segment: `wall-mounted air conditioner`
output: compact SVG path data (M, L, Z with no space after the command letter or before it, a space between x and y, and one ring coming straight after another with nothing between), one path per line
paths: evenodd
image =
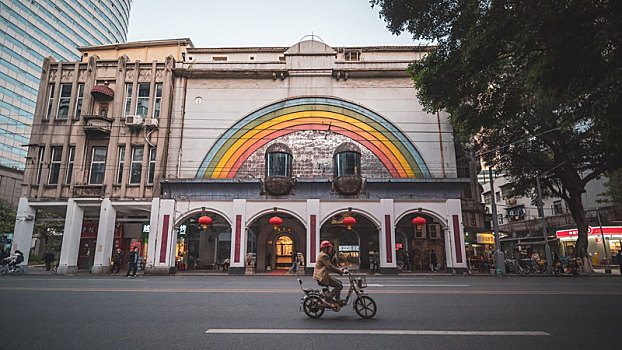
M144 125L147 127L157 128L158 126L158 119L154 118L146 118L144 122Z
M139 126L143 124L143 117L139 115L127 115L125 118L125 125L132 126Z

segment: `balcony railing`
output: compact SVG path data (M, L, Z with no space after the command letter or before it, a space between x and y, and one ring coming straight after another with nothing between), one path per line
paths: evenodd
M111 133L112 127L113 119L104 116L98 115L83 115L84 121L84 131L87 133L94 133L108 135Z

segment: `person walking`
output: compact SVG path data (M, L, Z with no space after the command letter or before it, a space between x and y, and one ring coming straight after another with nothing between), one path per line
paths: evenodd
M298 265L297 256L296 252L292 251L292 264L287 273L289 273L293 271L293 273L297 274L297 267Z
M117 247L115 251L113 251L112 258L113 262L113 266L111 272L111 274L118 274L120 270L122 259L123 254L121 250L121 248Z
M223 265L223 271L228 271L230 266L230 258L228 257L224 260Z
M50 251L49 251L45 254L44 259L44 260L46 267L46 271L50 271L51 269L51 263L54 261L55 257L54 253L53 253Z
M436 272L438 268L438 260L435 252L434 249L431 253L430 259L431 261L431 267L432 271Z
M126 276L126 278L129 278L131 273L132 273L132 278L136 277L138 258L138 247L134 247L129 254L128 269Z
M619 265L621 276L622 274L622 250L619 250L617 254L616 255L616 260Z

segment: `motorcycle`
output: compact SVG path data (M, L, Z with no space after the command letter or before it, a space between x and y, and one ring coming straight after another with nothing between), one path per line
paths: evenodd
M365 293L363 289L367 287L366 276L354 276L347 269L344 274L348 276L350 287L347 295L344 300L338 301L332 299L325 301L329 294L329 288L324 286L321 291L318 289L304 289L302 286L302 280L298 279L301 289L305 295L301 298L300 311L304 311L307 316L311 318L318 318L322 316L327 308L335 312L339 312L343 306L347 306L352 295L356 293L356 299L354 300L353 307L356 313L361 317L367 319L372 318L376 313L377 309L375 301Z
M13 270L9 269L9 263L3 260L1 264L0 265L0 275L21 275L25 272L24 271L23 267L20 265L16 265Z

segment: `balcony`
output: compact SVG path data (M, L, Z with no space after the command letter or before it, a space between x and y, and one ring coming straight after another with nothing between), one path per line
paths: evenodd
M83 115L84 121L84 129L85 133L89 134L93 134L106 136L110 135L112 128L113 119L104 116L98 115Z

